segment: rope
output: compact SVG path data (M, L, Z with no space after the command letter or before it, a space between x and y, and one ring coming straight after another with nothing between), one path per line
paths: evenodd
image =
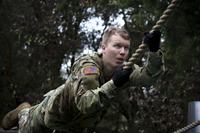
M198 120L194 122L178 130L172 133L182 133L197 126L200 125L200 120Z
M166 21L171 14L175 8L178 1L179 0L172 0L171 3L163 13L163 14L156 23L156 25L152 27L152 30L150 32L157 30L160 30L161 27L164 22L166 22ZM131 68L131 67L136 61L140 59L140 57L144 54L146 47L147 49L147 44L144 44L142 41L142 44L138 46L140 47L135 51L136 52L132 54L131 58L129 58L129 61L125 64L123 68L126 69ZM172 133L181 133L193 128L199 125L200 125L200 120L198 120L174 132Z
M167 8L163 13L163 14L156 23L155 26L153 26L151 31L150 32L154 31L155 30L159 30L164 22L166 22L166 21L171 14L172 12L175 8L178 1L179 0L172 0L170 4ZM140 57L144 54L146 47L147 49L147 44L145 44L142 42L143 43L139 45L139 47L132 55L129 59L127 63L125 63L123 68L126 69L131 68L132 65L136 63L136 61L140 59Z

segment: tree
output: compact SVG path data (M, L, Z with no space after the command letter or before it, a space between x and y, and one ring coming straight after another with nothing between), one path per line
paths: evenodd
M150 30L168 5L170 1L166 0L151 0L153 1L141 0L132 1L130 0L100 1L76 0L46 1L36 1L32 0L28 1L19 1L1 0L0 3L0 44L0 68L1 72L0 79L0 85L1 89L0 98L2 108L0 118L2 118L3 114L14 107L19 102L26 100L32 103L37 100L40 101L43 94L50 90L65 82L60 75L60 68L63 63L68 62L73 63L76 57L83 49L85 45L89 45L93 50L97 51L101 39L98 35L103 33L99 31L85 32L80 24L94 17L99 17L103 20L104 31L118 15L122 15L125 22L124 26L128 31L132 38L131 52L135 50L141 42L142 38L144 32ZM171 132L186 125L187 117L187 108L188 102L195 100L199 100L199 75L200 69L199 50L200 34L199 29L199 1L195 0L191 2L187 0L182 0L179 5L167 22L162 28L162 45L165 49L166 71L160 80L153 86L149 88L138 88L134 87L123 92L126 97L116 105L108 111L107 115L104 120L106 124L102 122L97 128L97 132L142 132Z

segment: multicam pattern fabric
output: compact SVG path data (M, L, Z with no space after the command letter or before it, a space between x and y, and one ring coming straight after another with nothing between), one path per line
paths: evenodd
M72 67L71 72L65 84L62 85L54 90L52 90L45 95L45 99L39 104L30 108L29 110L22 110L19 114L19 133L50 133L56 130L61 132L72 133L92 133L97 123L101 120L105 110L107 110L110 105L110 101L121 92L117 89L112 80L107 80L111 78L106 76L106 72L103 67L101 54L94 53L91 55L85 55L77 59ZM134 86L147 86L152 85L161 73L162 71L162 57L158 54L154 53L150 53L149 58L149 62L142 67L134 65L134 70L130 77L129 85Z

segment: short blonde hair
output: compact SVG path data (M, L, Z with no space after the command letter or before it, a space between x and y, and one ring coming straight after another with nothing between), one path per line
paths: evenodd
M102 40L101 44L107 44L107 43L112 35L116 34L116 33L120 35L123 39L130 40L130 37L128 33L124 28L110 27L105 31L105 32L102 38Z

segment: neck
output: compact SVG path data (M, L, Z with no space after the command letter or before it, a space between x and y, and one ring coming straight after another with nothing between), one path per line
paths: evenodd
M115 68L109 66L104 63L103 66L104 70L103 68L103 72L105 76L105 78L109 80L112 76L115 69Z

